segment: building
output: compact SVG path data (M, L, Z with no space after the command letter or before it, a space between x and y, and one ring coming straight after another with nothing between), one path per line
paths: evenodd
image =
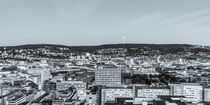
M50 77L51 79L51 74L49 69L39 68L32 68L27 70L28 74L33 75L29 77L33 82L39 85L39 89L41 90L43 86L44 81L49 79Z
M86 102L85 105L96 105L97 101L97 97L96 94L88 93L90 94L87 94Z
M108 102L110 103L111 102L115 102L116 98L133 98L133 92L132 88L104 88L102 89L101 90L101 103L99 104L103 105Z
M35 74L37 75L28 75L28 80L30 80L36 84L41 84L41 75Z
M134 104L143 104L141 103L146 102L154 100L159 100L158 96L168 96L170 95L170 91L169 87L151 87L144 85L135 85L133 86L134 100Z
M74 88L70 87L69 88L65 90L61 90L56 92L56 98L58 99L62 99L63 101L72 100L72 96L73 98L76 94L76 90Z
M31 92L19 94L17 95L13 95L7 99L6 104L7 105L18 105L23 103L27 103L34 99L34 94L31 90Z
M140 74L153 75L158 75L160 74L156 71L155 67L142 67L134 71L134 74Z
M159 99L161 100L156 101L152 101L153 105L189 105L187 104L183 102L182 102L184 97L182 96L159 96ZM192 105L204 105L202 104L189 104Z
M204 87L204 102L210 102L210 87Z
M56 83L54 82L49 81L45 81L44 83L43 90L47 92L55 92L56 90Z
M187 97L185 99L186 102L196 102L194 103L202 102L203 98L203 86L201 84L195 83L182 83L178 84L170 84L171 91L171 95L174 96L183 96Z
M121 86L121 69L119 68L104 68L102 69L97 69L95 72L95 81L96 85L101 85L111 87L116 87Z
M11 92L7 94L4 94L4 95L0 93L0 105L6 105L6 103L8 96L15 94L13 93L15 92Z
M86 98L86 83L82 81L60 81L62 82L58 82L56 85L56 90L65 90L69 88L70 87L75 87L77 91L77 94L80 100L85 100Z

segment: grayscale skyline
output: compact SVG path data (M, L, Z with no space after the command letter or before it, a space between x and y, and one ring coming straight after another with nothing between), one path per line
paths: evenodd
M95 45L113 43L137 43L170 44L189 44L210 45L209 41L210 37L210 1L208 0L136 0L0 0L0 46L10 45L33 44L38 44L43 43L50 44L77 45Z

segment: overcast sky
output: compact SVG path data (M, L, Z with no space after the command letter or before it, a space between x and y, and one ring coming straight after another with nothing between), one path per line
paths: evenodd
M190 44L210 45L210 0L0 0L0 46L9 45L32 44L48 43L49 44L78 45L95 45L113 43L142 43L181 44L185 43Z

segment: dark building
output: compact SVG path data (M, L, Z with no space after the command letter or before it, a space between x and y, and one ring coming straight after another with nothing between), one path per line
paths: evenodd
M43 90L47 92L55 92L56 88L56 83L49 81L45 81L44 83Z

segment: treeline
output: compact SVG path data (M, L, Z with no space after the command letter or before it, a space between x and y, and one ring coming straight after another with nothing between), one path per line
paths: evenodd
M112 48L123 48L127 49L126 55L131 56L136 56L141 55L152 56L156 54L163 54L161 55L168 54L175 54L180 53L191 52L195 54L197 54L200 52L210 53L210 49L199 47L194 47L193 45L185 44L111 44L95 46L68 46L52 44L31 44L27 45L13 46L9 46L8 45L7 50L14 49L31 49L46 48L50 49L55 52L61 52L59 51L60 49L58 48L66 48L70 50L64 50L66 54L67 53L72 52L79 53L86 52L93 53L97 53L98 50ZM0 51L4 51L4 47L0 47Z
M166 84L170 83L183 82L187 82L187 80L185 79L179 78L172 75L169 75L165 73L163 73L159 75L154 75L138 74L131 75L129 74L125 75L125 73L122 77L122 78L125 82L126 79L130 79L132 84L146 84L151 85L153 83L161 83Z

